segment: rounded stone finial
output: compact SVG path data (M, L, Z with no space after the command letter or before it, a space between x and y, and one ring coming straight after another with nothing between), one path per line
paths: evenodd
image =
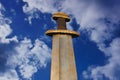
M59 18L64 18L67 23L68 21L69 23L70 19L69 15L68 15L63 12L57 12L53 14L53 19L56 20Z

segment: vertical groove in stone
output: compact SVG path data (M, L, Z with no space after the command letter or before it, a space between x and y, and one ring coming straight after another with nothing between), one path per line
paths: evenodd
M60 55L61 51L60 50L61 45L60 42L61 44L61 39L59 35L59 64L59 66L61 62L60 58L61 56ZM59 67L59 80L61 76L60 77L61 71L60 72L61 68L60 70L61 67L60 66Z

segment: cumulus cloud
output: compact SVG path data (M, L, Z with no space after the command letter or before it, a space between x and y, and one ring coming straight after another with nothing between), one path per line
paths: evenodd
M32 0L23 0L24 2L28 2L23 8L23 9L24 12L28 12L33 13L35 9L41 10L41 12L52 12L56 11L56 10L53 5L54 5L54 1L52 0L34 0L36 1Z
M106 65L102 66L93 67L89 67L88 71L84 71L83 74L83 75L87 80L91 78L93 78L95 80L102 80L106 79L113 80L119 80L120 78L119 73L120 75L120 67L119 69L120 65L120 61L119 63L120 59L120 45L119 41L120 43L120 38L117 38L113 40L109 46L110 47L102 48L101 48L103 52L110 55L107 55L111 58L108 59L108 63Z
M119 67L120 63L118 62L120 57L119 52L120 47L119 44L119 39L113 38L113 36L117 36L114 34L117 29L119 29L119 27L115 25L118 24L119 24L120 18L119 16L120 12L119 10L120 6L117 4L120 4L120 2L117 0L111 0L107 1L99 0L90 0L92 1L85 0L81 0L69 1L72 3L70 3L66 0L63 4L63 11L68 12L66 13L72 14L77 21L78 24L80 24L80 27L78 31L82 31L81 32L85 30L89 36L89 39L97 44L99 50L103 51L103 52L107 57L110 56L107 61L110 62L103 66L98 66L94 67L90 66L91 67L87 69L89 70L85 72L89 74L85 74L83 71L84 77L88 77L85 79L90 80L88 79L99 80L107 79L112 80L119 80L120 78L117 74L119 74L120 73L120 69ZM108 48L105 42L111 40L113 42L108 43L109 47ZM71 4L72 6L69 5Z
M53 0L24 0L22 1L27 2L27 4L23 6L23 11L28 15L28 19L27 19L31 25L32 23L31 19L34 18L39 18L39 13L38 15L39 11L40 11L44 13L52 13L56 11L57 11L53 5L54 5L55 1Z
M73 15L77 21L78 24L80 24L80 27L78 31L82 31L86 30L88 35L90 36L89 39L97 44L98 48L106 55L104 56L110 56L107 61L110 62L103 66L92 67L88 68L88 71L85 71L89 74L84 74L86 72L84 72L83 71L84 77L88 77L85 79L89 80L90 79L97 80L101 79L100 80L106 79L113 80L119 80L120 77L116 74L119 74L120 72L119 67L120 63L118 62L120 57L119 52L120 47L119 44L119 39L114 39L113 36L115 36L114 32L117 31L115 30L120 28L114 24L119 24L120 18L119 16L120 12L118 9L120 8L120 6L118 5L120 2L118 0L112 1L114 0L110 0L110 3L102 0L101 1L99 0L93 1L91 0L91 2L87 0L85 1L81 0L79 1L77 0L73 1L71 0L71 5L73 6L70 6L70 2L69 4L67 0L66 1L63 6L63 11L68 12L68 13ZM108 43L111 46L107 47L105 41L109 41L111 40L114 42Z
M60 2L55 0L51 0L51 2L47 0L39 0L41 1L36 0L32 1L34 0L23 0L29 4L23 8L24 12L28 14L28 13L31 14L30 11L32 11L32 15L35 11L32 9L36 9L44 13L46 12L51 14L54 12L59 11L63 11L71 15L72 19L76 19L77 23L78 24L80 25L78 31L83 32L85 31L91 41L95 42L98 47L108 58L107 60L108 62L106 65L102 66L98 66L90 68L88 68L88 71L85 71L83 72L84 76L89 76L89 77L85 79L91 79L97 80L105 78L112 80L119 80L119 78L116 73L118 73L120 72L119 67L120 63L118 61L120 55L119 54L120 50L119 52L120 46L118 45L119 43L119 38L115 38L119 36L119 32L118 34L117 32L118 36L116 36L116 30L120 30L119 26L120 18L119 13L120 15L120 1L118 0L108 0L110 1L102 0L61 0ZM106 45L107 40L109 43ZM49 6L45 6L46 3ZM90 72L91 73L87 75L88 72ZM30 4L33 2L35 4ZM50 2L49 4L47 3ZM108 47L106 46L109 45ZM115 68L118 67L117 69ZM55 6L56 5L58 6ZM113 42L110 42L111 41Z
M8 24L1 24L0 27L0 43L10 43L12 41L18 42L17 37L18 36L15 36L11 38L6 38L11 34L12 30Z
M3 6L2 5L1 3L0 5L0 43L10 43L12 41L18 42L17 37L18 36L14 36L10 38L6 38L12 33L12 29L10 27L11 20L8 18L6 18L3 14L3 13L5 10Z
M47 64L48 61L49 63L51 56L51 50L42 40L38 39L32 42L31 39L26 38L26 37L22 40L18 40L17 36L10 37L8 36L12 34L12 27L11 29L10 24L13 22L10 19L5 17L4 14L5 10L3 6L0 3L0 80L20 80L21 78L24 79L31 80L32 77L34 73L36 73L41 67L45 68Z
M11 69L12 70L8 70L8 71L4 73L0 73L0 80L19 80L18 75L16 71Z
M37 72L39 68L40 69L42 66L43 68L46 67L47 63L47 61L48 63L51 57L50 52L51 54L51 49L42 41L41 41L38 39L36 39L34 44L32 44L31 40L26 38L23 38L25 39L21 41L20 40L19 45L17 45L14 49L14 51L17 53L9 57L6 64L7 66L11 66L11 68L16 69L14 68L18 67L18 71L22 77L22 78L27 79L31 79L33 74Z
M77 22L80 26L78 30L79 31L81 32L85 30L89 36L89 39L97 44L99 50L103 51L104 53L108 58L107 60L108 62L107 64L103 66L99 66L93 67L88 68L88 70L83 72L85 78L89 80L90 78L96 80L106 78L112 80L119 80L119 76L116 75L119 74L120 70L119 69L120 63L118 62L119 60L119 47L120 49L119 42L119 38L114 38L115 34L114 34L116 30L118 30L119 26L115 26L119 24L120 18L119 13L120 15L120 1L118 0L108 0L110 1L102 0L60 0L62 1L54 0L22 0L27 3L27 4L23 6L23 11L28 15L28 19L30 23L31 19L34 18L39 18L39 16L36 12L40 11L43 13L50 13L50 14L57 11L63 11L71 15L72 18L76 19ZM32 40L25 38L24 40L20 41L20 42L19 46L16 46L15 49L16 55L12 56L13 60L9 59L7 63L9 65L13 66L13 70L16 65L19 65L19 71L23 77L28 79L29 78L37 71L38 67L46 66L46 61L50 58L50 54L46 54L50 52L50 50L44 42L37 39L35 41L33 45L31 41ZM3 43L8 43L12 41L17 41L17 37L15 38L7 38L12 31L12 30L9 25L6 21L4 16L2 14L1 16L2 12L1 10L5 10L4 9L0 4L0 19L4 22L0 22L1 23L0 26L0 42ZM111 40L113 42L108 43L109 46L107 48L105 41L109 41ZM30 69L29 70L28 72L24 66L26 66ZM36 64L39 63L40 65L36 67ZM27 74L27 73L31 71L31 74ZM34 61L30 62L31 58ZM5 32L3 35L3 31ZM11 64L15 64L15 66L13 65Z
M51 54L51 49L42 41L38 39L37 38L33 44L31 41L31 39L25 38L23 40L19 41L19 43L14 46L9 46L11 44L7 44L8 46L7 45L5 49L5 47L4 45L4 50L7 50L7 51L4 51L4 53L0 54L0 61L2 60L3 62L0 62L0 64L2 64L2 66L0 68L0 80L19 80L19 77L17 76L21 76L24 79L31 79L34 73L36 73L39 69L43 67L44 69L46 66L48 61L49 63L51 56L50 52ZM9 50L9 47L11 47L10 51L6 49L8 48L7 47L8 47ZM16 66L19 69L17 70L16 71ZM13 76L14 73L15 75L14 77L10 77ZM11 72L11 71L15 71L13 72ZM3 50L2 48L2 52ZM9 70L10 72L9 74ZM18 73L19 71L19 75ZM4 58L4 61L3 60ZM4 63L4 66L3 64Z

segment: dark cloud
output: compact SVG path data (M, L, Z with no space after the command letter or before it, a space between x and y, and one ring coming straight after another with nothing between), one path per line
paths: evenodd
M112 17L114 17L111 19L115 18L116 17L116 19L114 19L114 21L110 19L111 21L109 22L113 24L112 25L115 29L114 33L112 33L116 35L114 36L120 37L120 0L98 0L98 4L100 5L103 10L107 12L108 16L105 17L109 18L109 16ZM109 15L109 14L110 14L111 15ZM105 24L106 24L106 23L105 22Z
M115 32L115 35L119 37L120 37L120 21L117 25L116 23L117 28Z
M111 8L115 6L120 4L120 0L96 0L97 4L99 4L104 7L109 8Z
M115 67L113 73L114 77L115 75L115 80L119 80L120 78L120 67L119 69L120 65L116 66Z
M105 18L109 18L110 19L114 22L117 22L117 24L120 20L120 15L119 17L120 12L119 8L120 10L120 0L96 0L96 3L99 8L103 13L105 16Z

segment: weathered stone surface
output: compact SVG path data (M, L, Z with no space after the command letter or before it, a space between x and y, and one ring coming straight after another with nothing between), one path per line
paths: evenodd
M52 36L53 37L52 50L52 57L51 72L51 80L77 80L76 63L75 65L74 53L72 41L72 38L75 38L79 36L79 33L75 32L76 31L67 30L66 26L66 22L69 22L70 20L69 16L66 14L62 12L58 12L58 13L53 14L53 19L57 21L58 22L58 26L57 30L49 30L45 33L49 36Z
M51 74L51 80L77 80L76 66L75 65L74 54L72 42L72 38L71 35L61 34L56 34L58 35L54 35L53 38L52 53L52 59Z
M45 35L52 36L56 34L63 34L70 35L74 38L78 37L79 35L79 33L71 30L49 30L45 33L47 34Z

